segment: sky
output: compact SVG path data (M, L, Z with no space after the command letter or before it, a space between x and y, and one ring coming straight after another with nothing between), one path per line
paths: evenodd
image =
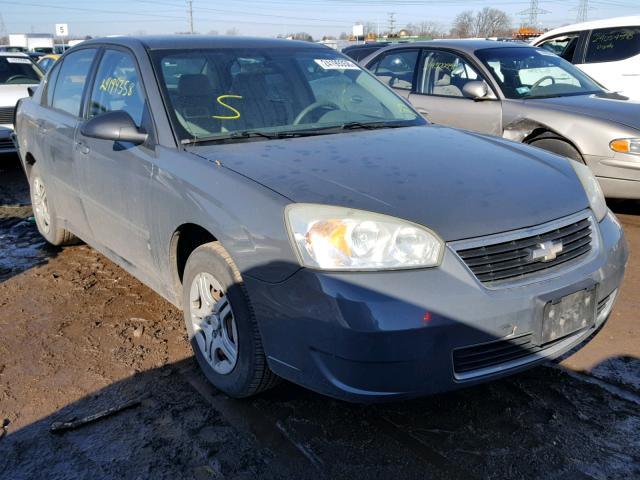
M344 31L350 32L353 24L358 21L379 22L381 31L387 27L388 12L394 12L398 29L411 22L437 21L445 30L449 30L456 15L463 10L479 10L486 6L502 9L511 17L514 26L518 26L522 19L520 12L529 8L530 0L249 0L193 0L194 30L199 33L217 32L223 34L234 27L242 35L269 36L304 31L317 38L327 35L336 35ZM53 33L56 23L68 23L70 35L79 36L89 35L98 36L121 34L166 34L188 31L187 0L110 0L106 2L91 0L0 0L0 9L5 31L0 33ZM547 12L539 15L540 25L546 29L575 22L579 0L538 0L539 8ZM640 0L589 0L588 20L628 15L640 15Z

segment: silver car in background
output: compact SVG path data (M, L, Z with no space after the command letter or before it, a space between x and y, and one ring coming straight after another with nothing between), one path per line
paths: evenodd
M511 43L480 40L447 40L389 46L364 59L362 63L390 87L406 98L431 122L498 136L539 147L584 163L590 167L598 179L607 197L640 199L640 103L606 90L572 64L545 49Z
M29 96L28 87L39 83L43 75L39 67L24 53L9 51L0 51L0 153L8 153L17 151L11 137L13 130L14 115L17 102L22 98Z

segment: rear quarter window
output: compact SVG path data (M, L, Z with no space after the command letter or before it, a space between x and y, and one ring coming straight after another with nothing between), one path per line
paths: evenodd
M626 59L634 56L640 54L640 26L634 27L620 27L594 30L590 36L586 52L585 63L595 63L617 61Z

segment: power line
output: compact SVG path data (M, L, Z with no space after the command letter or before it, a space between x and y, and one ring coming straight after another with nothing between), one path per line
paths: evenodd
M530 0L530 5L528 9L519 12L519 15L526 17L528 16L528 21L527 25L532 28L537 28L539 24L538 15L549 13L548 11L543 9L539 8L539 0Z
M188 13L189 23L189 30L191 34L194 34L193 13L193 0L187 0Z
M389 35L393 35L395 28L396 21L395 16L395 12L389 12L388 15L388 25Z
M579 5L577 9L577 13L576 22L581 23L579 22L584 22L588 20L588 11L593 8L589 6L589 0L580 0Z

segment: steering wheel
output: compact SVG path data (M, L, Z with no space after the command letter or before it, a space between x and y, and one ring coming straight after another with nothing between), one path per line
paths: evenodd
M547 80L551 80L553 86L556 82L554 77L548 75L539 79L531 86L530 90L534 90L538 88L543 81Z
M293 122L293 125L299 125L302 120L309 114L313 111L322 108L330 108L333 110L340 110L339 106L333 102L325 101L316 101L304 108L296 117Z
M23 79L29 79L29 77L25 75L20 74L16 74L6 79L5 83L10 83L14 80Z

